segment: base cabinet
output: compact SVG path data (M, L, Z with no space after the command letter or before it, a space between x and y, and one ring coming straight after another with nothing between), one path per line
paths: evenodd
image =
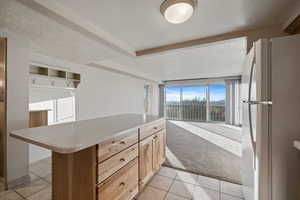
M140 142L139 151L139 175L140 181L139 179L140 188L143 188L153 175L154 174L153 163L153 143L154 139L153 136L151 136L147 138Z
M109 178L102 182L98 187L98 200L127 200L131 199L136 196L139 190L138 187L138 160L136 157L136 159L127 164L126 166L116 173Z
M139 149L140 153L139 160L140 165L139 172L140 182L139 180L140 188L141 190L148 182L156 172L158 172L161 166L165 160L165 136L166 132L165 129L162 130L156 133L141 141Z
M134 198L149 181L153 176L158 171L165 160L165 149L166 139L165 120L160 121L136 130L130 130L126 133L111 139L105 142L81 151L70 154L63 154L53 153L52 159L53 193L53 200L130 200Z
M157 133L156 133L153 139L153 169L155 172L158 171L165 160L165 138L166 132L167 131L163 130Z

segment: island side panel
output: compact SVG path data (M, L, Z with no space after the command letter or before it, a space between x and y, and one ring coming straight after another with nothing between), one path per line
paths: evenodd
M96 163L97 165L96 156L96 147L95 146L88 148L81 151L69 154L62 154L54 152L52 154L52 190L53 200L96 200Z

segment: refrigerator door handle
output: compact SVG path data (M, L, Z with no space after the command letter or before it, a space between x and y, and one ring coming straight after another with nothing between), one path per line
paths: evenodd
M254 138L253 130L252 121L251 106L253 105L249 104L248 105L249 122L249 127L251 142L254 153L255 156L256 154L256 144Z
M256 61L256 57L255 44L254 47L254 53L253 58L251 63L249 84L248 97L248 109L249 125L249 129L251 142L253 150L254 155L253 166L254 170L256 167L256 144L254 138L253 129L251 109L252 105L254 105L255 104L251 104L255 101L251 101L252 87L253 87L252 82L254 74L254 70Z

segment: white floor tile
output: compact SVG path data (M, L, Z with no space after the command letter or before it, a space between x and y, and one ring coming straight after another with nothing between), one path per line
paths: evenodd
M138 200L164 200L165 196L166 196L167 192L162 190L157 189L150 186L147 186L141 193L138 197Z
M241 198L235 197L225 194L221 193L221 200L244 200Z
M170 189L169 192L174 194L180 196L187 198L192 198L194 190L195 185L179 181L175 180L172 184Z
M242 186L237 184L229 183L230 182L221 181L221 192L227 194L231 195L232 196L243 198Z
M149 185L153 187L167 191L168 191L173 181L173 179L168 177L157 175L150 181Z
M168 193L165 199L166 200L191 200L191 198L187 198L175 195L176 194Z
M198 185L211 189L218 191L220 191L220 181L216 179L208 177L202 176L199 175L198 178L197 185Z
M23 199L20 195L13 191L9 190L10 191L5 191L0 193L0 200L23 200Z
M175 178L177 174L177 170L170 168L166 167L162 167L158 173L160 175L165 176L171 178Z
M28 184L22 185L20 185L13 189L17 192L17 193L26 198L33 195L34 194L40 191L49 186L49 184L45 181L41 179L38 180L33 182L32 182Z
M175 178L176 180L192 184L199 184L197 183L198 181L198 175L186 172L180 171L178 171L177 174L176 178Z
M218 191L213 190L200 186L195 186L193 197L193 200L220 200L220 192Z
M52 200L52 191L51 187L47 187L49 188L46 188L35 194L29 197L28 200Z

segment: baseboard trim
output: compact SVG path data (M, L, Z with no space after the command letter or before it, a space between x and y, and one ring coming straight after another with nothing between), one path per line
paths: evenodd
M26 184L30 182L30 177L29 175L25 175L25 176L19 178L12 181L9 181L7 184L8 189L10 189L14 188L19 185Z

